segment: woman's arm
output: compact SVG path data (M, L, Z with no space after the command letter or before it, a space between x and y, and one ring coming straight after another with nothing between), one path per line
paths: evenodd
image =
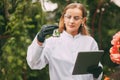
M33 42L31 43L31 45L28 47L28 50L27 50L27 56L26 59L27 59L27 62L30 68L32 69L40 69L43 68L43 66L45 66L46 64L44 60L42 60L42 59L45 59L41 57L42 56L42 51L44 47L43 44L37 41L37 37L34 38ZM41 58L42 58L42 59Z

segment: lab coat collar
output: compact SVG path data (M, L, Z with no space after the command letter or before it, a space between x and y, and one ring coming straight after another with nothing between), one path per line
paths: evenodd
M74 37L70 34L68 33L64 30L62 34L64 36L71 38L77 38L83 35L80 34L80 33L74 36Z

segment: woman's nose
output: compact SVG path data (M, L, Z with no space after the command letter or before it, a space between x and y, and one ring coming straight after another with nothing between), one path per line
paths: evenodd
M74 22L74 18L70 18L69 22L70 21L72 24Z

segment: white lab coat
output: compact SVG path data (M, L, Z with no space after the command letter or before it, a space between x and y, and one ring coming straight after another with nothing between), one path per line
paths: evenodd
M28 48L27 55L27 59L28 65L29 65L31 69L39 69L39 70L45 67L47 63L48 65L49 63L49 68L50 80L94 80L92 74L76 75L72 75L72 73L74 66L77 55L79 51L85 51L98 50L98 46L95 40L90 36L86 36L79 34L73 37L73 36L69 34L65 31L62 32L64 33L61 33L60 37L51 37L47 39L43 45L44 46L39 46L37 43L37 41L36 36L32 43ZM101 80L102 76L98 76L100 77L96 80Z

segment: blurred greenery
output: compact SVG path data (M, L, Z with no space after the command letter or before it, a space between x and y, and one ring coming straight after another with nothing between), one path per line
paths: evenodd
M29 46L36 34L40 29L43 24L47 24L50 23L54 24L58 23L63 9L66 5L72 2L79 2L83 3L86 7L88 11L88 20L87 24L90 29L91 34L96 40L98 42L99 48L104 50L105 51L105 55L103 57L101 61L103 65L104 72L104 76L109 76L114 73L116 72L116 67L119 65L112 62L109 57L109 50L111 46L111 42L112 37L116 32L120 30L120 22L119 24L120 18L120 7L117 6L113 3L108 0L92 0L94 1L88 0L50 0L54 3L58 3L58 8L53 11L45 12L42 10L41 3L38 1L34 3L33 4L31 0L0 0L0 80L49 80L49 76L48 67L42 70L31 70L28 66L26 61L26 57L27 47ZM54 14L54 17L49 17L53 15L50 14Z

